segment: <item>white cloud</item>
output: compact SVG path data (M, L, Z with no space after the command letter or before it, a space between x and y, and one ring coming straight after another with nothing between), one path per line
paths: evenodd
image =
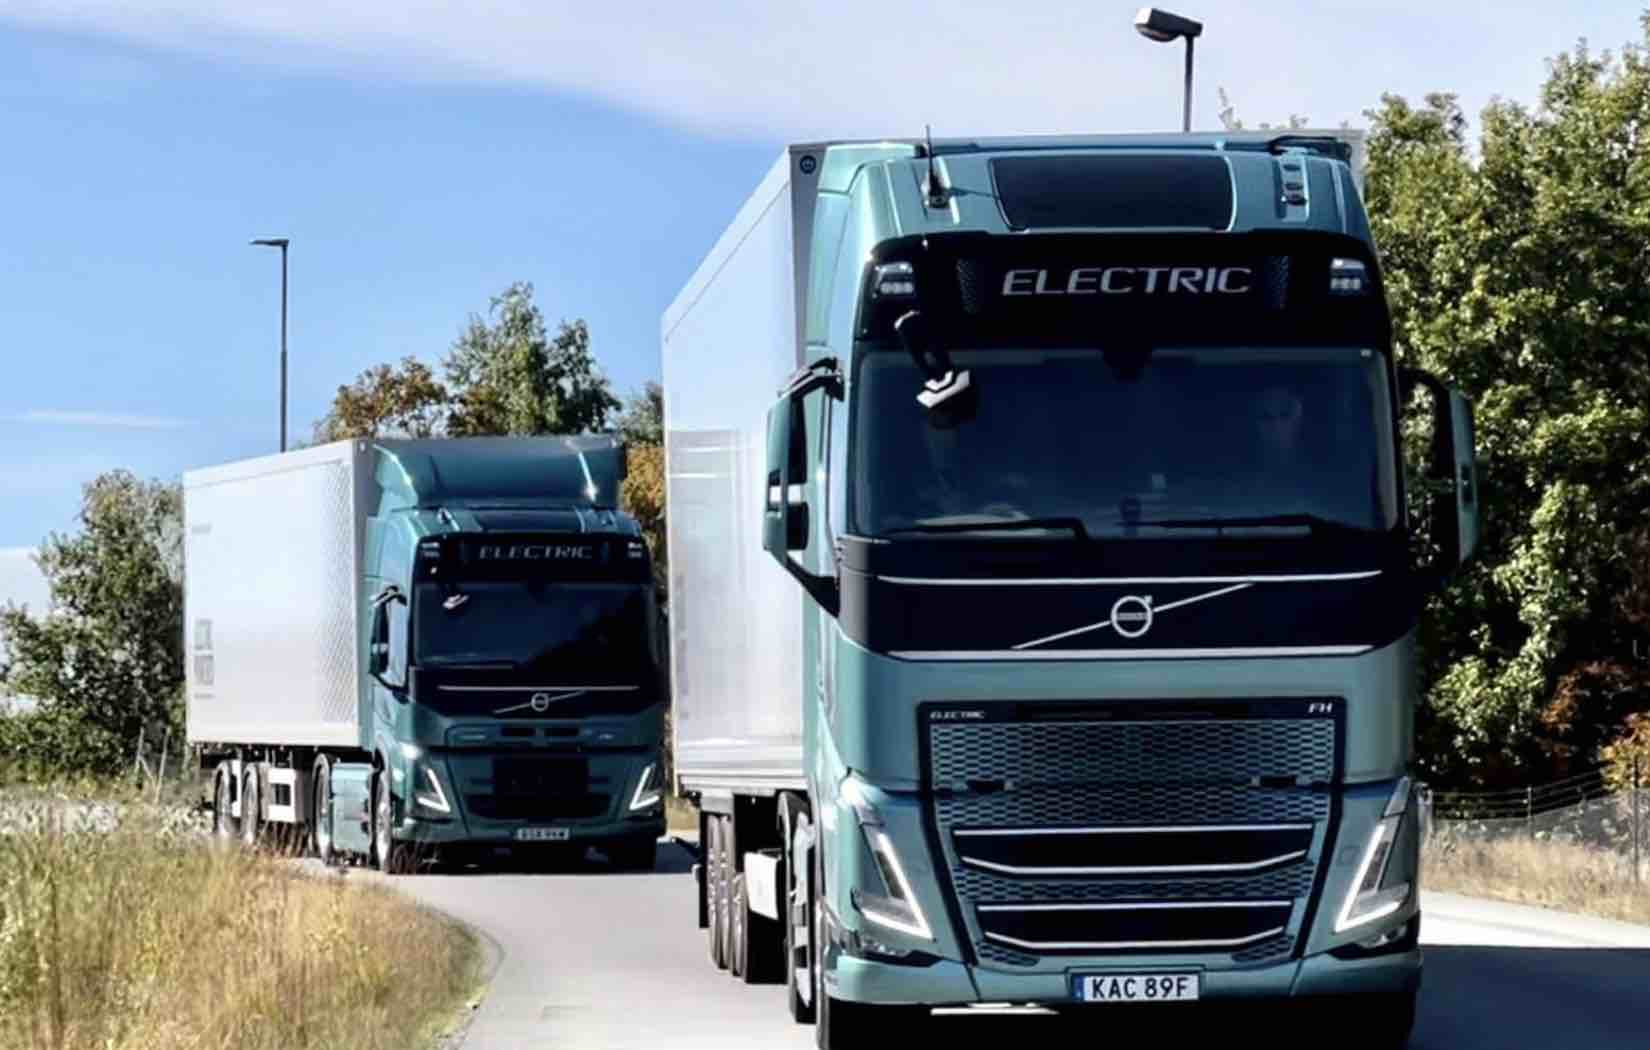
M912 135L931 122L937 134L1158 129L1178 126L1181 46L1159 47L1136 36L1129 24L1137 4L1082 0L1013 4L990 0L784 2L749 0L662 5L616 0L595 4L534 0L358 0L354 2L220 3L215 0L0 0L0 18L31 26L104 34L237 63L418 78L524 83L596 98L708 134L772 137ZM1231 0L1199 0L1188 9L1208 26L1197 48L1196 127L1217 127L1215 87L1225 85L1248 124L1306 114L1317 125L1356 123L1382 92L1458 91L1472 114L1496 92L1531 102L1544 73L1542 60L1587 35L1596 47L1615 47L1639 36L1635 10L1588 11L1538 0L1464 6L1410 0L1239 4Z
M40 613L47 609L49 602L49 590L44 577L33 560L34 548L0 548L0 608L4 607L8 602L28 606L31 612Z
M152 416L137 414L87 411L37 410L22 413L11 418L18 422L81 426L150 429L166 429L191 425L189 420L171 417Z

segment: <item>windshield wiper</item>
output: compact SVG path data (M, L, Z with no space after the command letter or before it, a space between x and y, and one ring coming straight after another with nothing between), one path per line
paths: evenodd
M1287 527L1306 528L1315 533L1367 532L1368 530L1313 514L1296 513L1271 515L1124 521L1124 527L1193 528L1205 528L1209 529Z
M1072 532L1077 540L1088 541L1090 537L1082 520L1076 517L1045 517L1011 520L999 520L980 522L954 522L939 524L922 524L885 530L882 535L907 534L929 534L986 531L1015 531L1031 529L1064 529Z

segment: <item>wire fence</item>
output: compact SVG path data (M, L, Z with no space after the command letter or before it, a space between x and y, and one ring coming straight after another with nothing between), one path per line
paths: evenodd
M1555 843L1584 848L1597 857L1618 860L1624 875L1640 882L1650 879L1650 787L1645 786L1647 770L1635 768L1628 788L1614 788L1602 767L1546 784L1491 792L1421 791L1423 834L1429 848L1518 840Z

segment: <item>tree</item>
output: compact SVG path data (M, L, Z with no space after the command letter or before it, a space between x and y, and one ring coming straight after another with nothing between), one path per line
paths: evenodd
M352 384L339 386L328 414L315 426L315 439L320 443L350 438L388 436L421 438L434 436L441 432L449 402L448 392L427 365L408 354L398 366L380 365L362 372Z
M658 382L648 381L641 392L633 394L618 422L616 430L628 445L641 445L662 446L664 442L663 395L662 387Z
M84 488L80 534L48 536L37 559L51 589L53 609L39 619L12 605L0 612L0 686L38 701L38 709L10 727L3 742L10 759L32 769L112 774L129 762L139 732L181 731L183 669L182 628L182 496L177 484L140 480L122 470L100 476Z
M446 431L455 436L510 434L574 434L606 429L608 415L621 407L591 353L589 331L583 319L561 323L554 339L548 337L542 314L534 303L532 284L517 282L490 302L491 323L474 315L444 361L445 376L453 392Z
M1468 153L1465 118L1452 95L1429 94L1421 107L1391 95L1372 113L1366 197L1383 264L1401 361L1433 372L1474 398L1486 519L1477 562L1433 605L1422 636L1424 704L1417 720L1430 773L1442 781L1492 783L1543 775L1555 758L1590 754L1607 733L1626 731L1623 709L1650 709L1650 673L1636 650L1646 631L1629 613L1629 567L1646 556L1637 534L1650 510L1650 260L1643 248L1650 240L1650 65L1643 48L1629 46L1617 58L1579 48L1554 60L1536 109L1498 101L1484 111L1477 160Z

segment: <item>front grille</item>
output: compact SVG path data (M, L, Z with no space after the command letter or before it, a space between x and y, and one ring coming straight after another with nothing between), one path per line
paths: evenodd
M608 791L591 790L608 784L607 778L591 778L587 759L564 757L512 757L493 758L491 779L474 779L464 797L469 813L484 819L538 821L594 819L608 814L612 797Z
M922 711L929 812L965 929L982 964L1019 968L1064 966L1074 955L1131 953L1194 954L1244 965L1268 965L1293 956L1321 862L1327 856L1339 754L1339 702L1321 700L1176 703L1015 704L993 718L932 717L957 705L926 705Z
M1292 901L1172 902L1157 901L1101 904L978 904L976 911L985 941L1038 954L1094 954L1124 952L1234 952L1285 934L1293 909Z

